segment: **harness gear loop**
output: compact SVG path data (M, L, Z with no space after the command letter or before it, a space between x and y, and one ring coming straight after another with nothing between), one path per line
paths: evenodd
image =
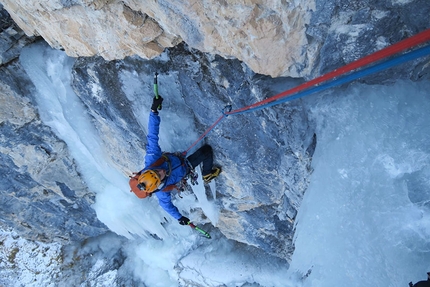
M197 179L198 179L198 175L195 171L190 162L186 157L185 160L185 161L187 165L187 173L185 177L183 178L188 179L190 179L190 181L193 186L198 184Z
M178 194L181 199L183 197L179 194L182 192L186 190L192 190L190 186L189 187L188 178L193 186L197 184L198 175L195 171L190 162L184 155L183 153L177 152L174 154L179 158L180 158L182 163L186 166L186 172L185 176L181 179L181 181L176 184L176 189L178 190Z

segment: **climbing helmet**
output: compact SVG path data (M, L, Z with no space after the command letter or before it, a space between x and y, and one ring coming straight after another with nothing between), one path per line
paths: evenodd
M139 177L137 186L139 190L142 190L148 193L152 193L153 192L157 189L161 182L161 180L158 174L153 170L145 170Z

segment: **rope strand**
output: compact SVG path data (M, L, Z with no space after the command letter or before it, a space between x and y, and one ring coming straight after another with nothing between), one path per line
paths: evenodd
M273 106L306 96L336 86L344 84L363 77L367 76L424 56L430 55L430 45L425 46L414 50L410 50L411 49L430 41L430 28L418 34L357 60L319 77L293 88L253 104L231 111L223 111L223 115L196 140L184 153L185 155L198 143L223 119L229 115L240 114L248 112L260 110L264 108ZM398 55L390 59L386 59L407 50L409 51L402 55Z

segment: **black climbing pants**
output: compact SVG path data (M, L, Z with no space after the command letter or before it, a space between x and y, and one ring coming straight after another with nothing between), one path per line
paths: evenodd
M192 166L194 168L201 163L203 163L202 171L202 175L204 176L211 173L212 172L213 162L213 154L212 147L206 144L201 147L195 152L191 155L187 157L188 160Z

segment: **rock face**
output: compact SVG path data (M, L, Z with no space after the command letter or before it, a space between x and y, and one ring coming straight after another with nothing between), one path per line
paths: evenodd
M260 112L253 116L236 116L221 123L219 128L211 133L205 140L214 148L216 162L221 165L225 171L217 182L217 203L220 207L220 217L217 226L227 238L258 247L267 252L283 258L289 258L293 249L292 239L294 218L308 183L311 159L316 143L312 126L306 116L305 108L301 105L293 105L272 110ZM162 85L170 90L179 91L175 99L166 95L165 106L161 112L162 119L176 112L180 117L180 111L175 110L176 105L187 114L194 114L196 121L202 130L211 125L219 114L219 109L232 100L235 106L257 100L258 95L274 93L270 86L283 82L283 88L298 84L296 80L272 80L268 77L256 75L237 60L228 60L189 50L183 45L179 45L161 59L143 60L137 57L127 58L121 61L106 61L101 58L80 58L75 63L73 74L75 90L87 107L101 135L106 135L105 150L120 151L122 146L129 146L131 142L139 143L120 156L115 152L108 153L113 162L132 171L141 169L145 141L129 140L142 138L142 129L130 107L145 107L151 100L152 94L137 97L131 102L121 85L124 75L135 75L133 79L134 85L151 77L153 71L158 71L163 81ZM88 86L98 85L97 96ZM110 131L105 133L107 121ZM147 83L138 84L144 87ZM115 142L109 141L115 137Z
M1 0L5 7L19 26L30 36L42 36L53 48L62 48L72 57L100 55L106 60L121 59L134 54L146 59L156 57L166 48L172 47L183 41L188 45L203 52L220 55L227 58L234 57L244 62L255 72L272 76L309 77L332 69L387 46L428 27L428 23L425 19L429 11L428 0L400 1L358 1L341 0L271 1L254 0L242 1L226 1L196 0L192 1L148 0L144 1L128 0L51 0L47 1L31 0Z
M1 30L1 57L6 63L0 67L0 150L1 163L0 170L2 176L0 180L0 203L2 207L0 211L1 225L5 227L13 227L19 234L25 238L47 242L58 241L62 243L79 240L104 233L108 230L97 218L95 213L91 206L94 201L94 195L87 188L81 178L73 159L70 155L64 142L54 135L51 129L41 122L32 94L33 86L20 65L15 59L19 54L21 46L33 40L24 36L22 31L12 25Z
M206 140L216 149L216 161L225 168L224 181L220 181L217 196L221 212L218 227L228 238L260 248L265 252L287 259L293 250L292 239L294 218L307 185L311 156L316 143L312 127L306 116L305 108L300 104L287 107L261 112L252 117L241 116L221 124L222 133L216 131ZM0 154L2 158L1 172L6 175L1 182L2 224L14 228L22 237L44 241L77 241L104 233L108 229L99 222L91 205L95 197L86 187L66 146L50 129L41 122L32 93L34 88L18 61L11 57L9 61L1 66L1 126ZM226 60L220 57L202 53L181 44L159 59L148 61L135 56L119 61L106 61L100 57L80 58L76 61L73 72L75 90L85 104L103 138L103 144L109 152L110 159L124 174L141 168L141 157L144 153L144 143L140 139L145 137L142 127L130 107L146 105L146 101L137 98L133 101L125 95L122 76L138 73L142 81L153 76L155 69L169 81L162 84L182 92L177 100L187 107L186 113L193 114L198 125L202 130L212 123L213 116L218 116L219 108L232 101L236 106L260 100L261 95L270 94L301 82L297 80L278 79L272 80L268 77L255 74L238 60ZM17 56L22 45L4 45L7 52L13 50ZM99 87L96 94L88 87L93 85ZM242 146L247 146L251 152L243 152ZM11 34L3 34L11 41ZM249 180L249 174L253 174L253 180ZM35 39L27 38L28 43ZM141 82L143 88L147 82Z
M65 49L68 55L75 57L99 55L108 60L119 59L132 55L138 55L143 58L152 58L158 55L167 47L172 47L183 41L192 47L204 52L217 54L227 57L234 57L246 62L254 71L275 76L284 75L299 76L302 72L297 69L296 64L304 63L311 60L304 48L308 45L305 32L305 25L309 24L311 11L315 5L314 1L294 2L281 1L275 4L267 4L267 1L134 1L90 0L66 1L54 0L41 2L24 0L16 1L3 0L3 4L21 28L29 35L41 35L52 47Z
M59 240L65 242L84 239L90 236L98 235L105 232L107 228L99 222L91 205L94 201L94 195L87 189L78 172L75 164L68 152L67 146L53 134L51 130L41 122L31 98L30 82L27 90L23 90L24 73L18 65L11 64L7 67L0 68L0 75L2 79L0 86L0 100L1 104L0 113L0 150L1 162L0 169L2 174L0 196L2 208L0 212L2 223L8 226L14 226L19 233L27 238L45 241ZM16 79L9 78L19 76L21 82L17 85Z
M183 41L192 47L201 51L240 59L247 63L254 71L274 76L285 75L298 76L303 72L296 67L296 63L304 63L315 60L307 55L308 43L305 28L310 20L310 13L315 7L315 1L276 1L272 3L265 1L146 1L86 0L67 1L53 0L47 1L11 0L1 0L5 7L19 26L29 35L41 35L52 47L65 49L68 55L75 57L99 55L108 60L119 59L132 55L138 55L143 58L152 58L158 55L167 47L172 47Z
M27 37L23 31L18 27L7 12L6 10L2 9L2 5L0 4L0 61L0 65L7 63L15 59L19 56L21 50L25 45L34 41L35 37Z
M316 9L312 14L311 20L306 32L310 43L318 42L318 49L314 51L318 54L319 60L314 69L315 75L321 75L388 46L430 28L429 24L426 18L430 11L430 3L424 0L404 1L369 1L317 0ZM380 83L379 79L375 82Z

